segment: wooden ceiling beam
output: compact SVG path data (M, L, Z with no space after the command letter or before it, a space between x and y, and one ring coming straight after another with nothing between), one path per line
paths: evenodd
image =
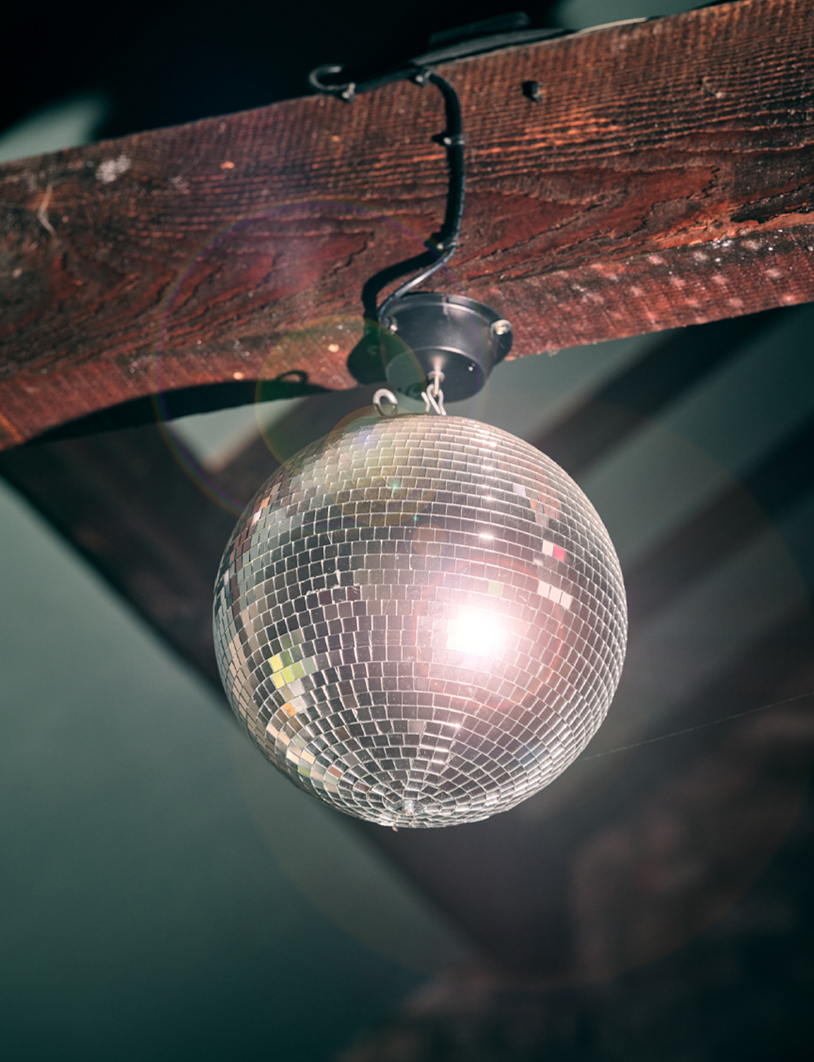
M0 449L14 446L77 418L152 394L206 384L279 378L299 369L313 386L341 389L355 384L346 360L361 331L361 288L372 275L418 252L443 219L447 180L444 150L430 139L444 127L440 94L402 81L347 103L321 96L286 101L263 109L142 134L0 166ZM665 19L628 24L471 58L440 68L460 93L467 139L468 191L462 245L449 271L434 283L482 299L513 322L517 355L727 317L814 299L814 9L808 0L741 0ZM539 83L539 103L528 97L531 81Z

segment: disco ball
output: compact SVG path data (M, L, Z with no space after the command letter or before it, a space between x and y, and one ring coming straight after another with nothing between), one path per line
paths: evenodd
M218 665L232 708L264 755L298 786L348 815L396 827L433 827L476 821L515 806L558 776L579 754L603 721L619 679L625 651L627 616L620 566L607 532L586 496L559 466L528 444L501 430L465 418L404 415L333 433L302 451L272 476L243 515L224 554L216 585L214 619Z

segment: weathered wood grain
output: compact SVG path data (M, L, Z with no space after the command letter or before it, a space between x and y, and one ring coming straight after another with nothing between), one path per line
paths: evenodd
M347 104L317 96L0 167L0 284L0 447L13 446L67 421L157 391L225 381L275 378L294 369L306 371L310 383L334 389L353 385L345 361L360 332L361 291L366 278L418 250L443 217L446 177L443 149L429 139L444 126L439 93L401 82ZM522 354L746 313L814 299L814 9L808 0L744 0L680 16L623 26L470 59L442 68L461 96L467 140L468 194L462 245L450 271L434 283L489 302L515 325L515 353ZM525 81L540 81L543 101L535 103L522 92Z

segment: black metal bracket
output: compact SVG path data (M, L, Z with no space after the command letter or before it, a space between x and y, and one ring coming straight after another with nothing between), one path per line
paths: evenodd
M441 45L381 74L359 82L351 80L340 82L333 80L345 72L345 66L336 64L324 64L312 70L308 77L309 85L317 92L330 94L351 103L355 96L401 80L415 80L421 72L438 64L506 48L568 35L574 31L562 28L537 28L529 26L530 19L522 12L470 24L466 26L433 35L430 39L430 45Z

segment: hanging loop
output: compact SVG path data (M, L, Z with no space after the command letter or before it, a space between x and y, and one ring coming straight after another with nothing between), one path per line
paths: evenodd
M356 95L356 82L350 81L340 84L332 84L322 78L340 75L344 70L344 66L340 64L324 64L313 69L308 76L309 85L317 91L323 94L333 95L347 102L352 102Z
M399 411L398 400L395 394L387 388L381 388L374 393L372 403L381 417L385 419L391 419L399 415Z
M444 395L440 385L443 381L445 375L440 370L435 369L428 374L428 387L422 393L422 399L424 400L426 413L429 414L431 410L437 415L446 416L446 411L444 407Z

